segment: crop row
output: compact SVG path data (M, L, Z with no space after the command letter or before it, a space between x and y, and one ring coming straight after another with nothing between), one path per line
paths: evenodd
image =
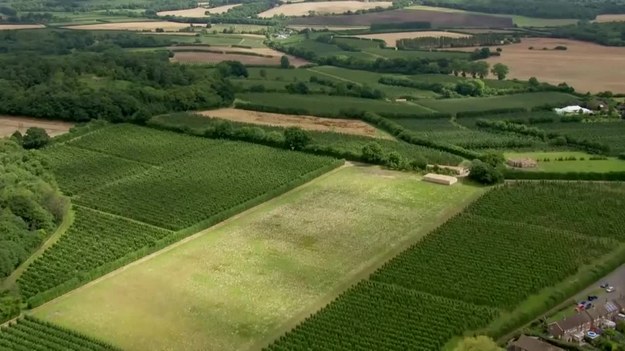
M498 312L494 309L408 290L396 286L370 281L365 281L348 291L318 313L310 317L290 332L265 349L266 351L307 350L396 350L439 351L451 337L462 334L464 330L476 329L495 317Z
M332 163L332 159L285 150L244 143L218 140L198 139L203 141L203 149L173 162L168 163L159 169L154 168L137 177L132 177L103 188L87 193L74 201L79 204L130 218L171 230L179 230L208 219L213 216L302 178L308 174ZM117 144L122 144L126 141L118 140ZM194 137L182 137L194 140ZM127 146L127 150L132 150L131 146Z
M27 316L0 330L0 350L23 351L95 351L118 350L118 349L106 343L85 336L40 320Z
M372 275L370 279L477 304L501 308L511 307L545 287L576 272L579 267L608 251L613 242L596 240L564 232L512 222L505 222L467 215L462 215L447 223L410 249L398 256Z
M66 195L75 195L95 188L122 178L131 175L143 172L151 167L142 163L132 161L98 152L88 150L67 145L57 145L43 151L47 157L48 162L60 187Z
M73 279L80 279L92 270L144 247L152 245L157 241L170 233L169 231L152 227L121 218L103 214L93 210L81 207L75 207L75 222L60 239L31 264L19 279L18 284L24 297L29 298Z
M71 141L69 144L73 146L96 151L152 165L160 165L166 162L178 159L195 151L208 147L206 140L200 138L190 137L132 125L120 124L100 129L94 132Z
M616 122L582 123L564 123L542 124L538 127L548 132L552 132L582 140L587 140L593 142L598 142L609 146L611 153L616 154L625 153L625 122L620 121Z
M479 201L472 204L466 211L471 214L509 221L522 221L523 223L576 232L589 236L609 238L625 241L625 211L623 211L623 196L625 196L625 184L551 183L535 182L513 184L493 189Z

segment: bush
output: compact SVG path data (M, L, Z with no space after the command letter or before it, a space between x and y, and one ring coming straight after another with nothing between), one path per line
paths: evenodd
M286 146L292 150L301 150L305 148L311 141L311 137L306 132L299 128L295 127L290 127L285 130L284 134Z
M46 131L42 128L36 127L30 127L26 132L22 140L22 146L26 149L37 149L42 147L48 144L50 140L50 138Z
M362 157L364 161L369 163L378 164L385 163L386 159L384 155L382 147L376 142L372 142L362 147Z
M622 153L618 155L618 158L621 160L625 160L625 153Z
M491 185L503 182L504 178L502 173L494 167L489 164L479 160L474 160L470 167L469 179L473 180L481 184Z

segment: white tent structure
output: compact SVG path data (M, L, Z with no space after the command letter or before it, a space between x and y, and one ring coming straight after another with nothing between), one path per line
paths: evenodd
M582 107L577 105L572 105L574 106L569 106L562 108L555 108L554 110L557 114L561 115L574 114L591 114L595 113L591 110Z

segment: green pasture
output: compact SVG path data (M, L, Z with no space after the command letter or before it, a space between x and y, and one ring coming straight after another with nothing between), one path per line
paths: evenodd
M431 100L424 99L416 101L418 104L437 111L447 113L456 113L466 111L484 111L496 109L517 108L525 108L529 109L535 107L546 105L560 104L564 105L576 102L577 98L569 94L557 92L541 92L537 93L526 93L510 95L471 98L462 98Z
M563 152L524 152L522 153L508 152L504 154L507 159L517 159L530 158L538 161L538 167L523 169L530 171L561 172L595 172L599 173L610 172L625 172L625 161L612 157L605 160L592 160L589 158L598 156L583 152L573 151L565 151ZM564 161L558 161L559 157L564 159L574 157L578 160ZM549 162L544 160L549 158Z
M418 175L383 170L376 167L344 167L250 210L231 220L204 231L188 240L181 242L34 310L35 316L88 335L101 338L127 351L167 349L204 350L241 350L262 347L328 302L353 282L367 276L374 268L457 212L473 198L482 192L481 188L460 184L449 187L422 182Z
M237 94L237 98L242 101L267 106L284 108L305 109L311 114L336 114L343 110L353 109L381 113L387 112L400 113L425 114L434 112L429 109L415 104L398 102L390 102L382 100L366 99L351 97L339 96L317 95L276 94L266 93L244 93Z

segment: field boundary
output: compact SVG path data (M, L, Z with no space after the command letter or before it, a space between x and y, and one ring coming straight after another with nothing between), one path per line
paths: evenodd
M253 344L247 351L256 351L262 349L277 339L297 326L306 318L311 315L316 313L338 298L341 293L346 291L361 281L367 278L384 264L402 252L425 238L434 230L464 210L472 203L480 198L487 190L481 189L467 199L448 209L442 214L440 220L433 224L427 225L422 228L412 231L408 237L398 242L397 246L375 256L360 267L353 270L337 286L324 296L308 306L270 333L264 338ZM363 164L352 163L353 165L363 167ZM376 167L374 166L366 165L364 167ZM421 236L418 235L427 233Z

